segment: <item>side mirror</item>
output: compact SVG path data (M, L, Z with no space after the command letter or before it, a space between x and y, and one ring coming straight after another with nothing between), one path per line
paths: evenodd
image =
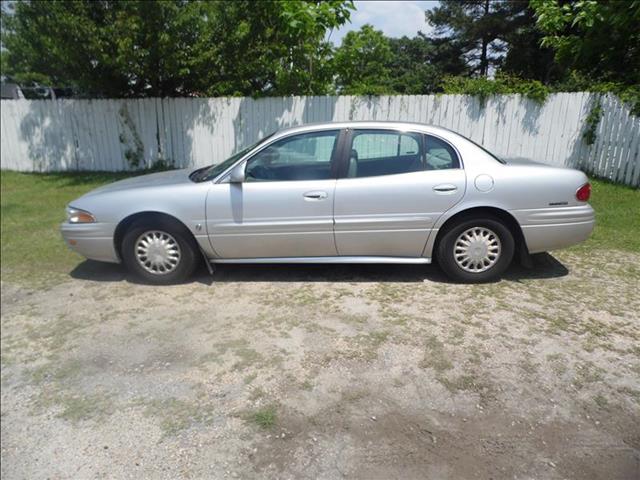
M233 168L230 174L229 181L231 183L243 183L245 180L245 169L247 163L243 162Z

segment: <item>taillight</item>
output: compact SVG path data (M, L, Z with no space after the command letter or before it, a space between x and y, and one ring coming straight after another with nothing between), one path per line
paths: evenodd
M576 199L579 201L585 202L589 200L591 193L591 187L590 183L586 183L586 184L580 187L576 192Z

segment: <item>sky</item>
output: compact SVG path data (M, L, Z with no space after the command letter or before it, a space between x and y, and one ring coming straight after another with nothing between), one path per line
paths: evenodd
M424 11L436 7L439 1L411 1L407 0L385 1L355 1L356 10L351 13L351 22L332 32L328 40L338 46L348 31L360 29L362 25L369 23L389 37L400 37L404 36L413 37L420 31L428 34L433 29L426 23Z

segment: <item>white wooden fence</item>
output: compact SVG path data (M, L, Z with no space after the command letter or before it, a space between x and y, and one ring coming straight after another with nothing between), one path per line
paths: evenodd
M403 120L443 126L454 130L474 140L500 156L528 158L550 164L569 166L628 185L640 186L640 118L630 114L629 109L611 94L600 97L589 93L562 93L551 95L542 105L516 94L490 97L484 103L475 97L455 95L357 97L353 96L324 97L240 98L187 98L111 100L1 100L1 168L21 171L122 170L150 167L160 161L179 167L197 166L220 162L234 152L279 128L313 122L353 120ZM586 117L599 97L603 114L597 127L595 144L588 146L582 135L587 130Z

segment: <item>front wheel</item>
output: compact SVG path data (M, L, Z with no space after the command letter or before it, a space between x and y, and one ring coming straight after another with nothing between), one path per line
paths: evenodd
M510 264L514 254L515 246L513 236L508 228L498 220L493 218L464 219L454 225L445 232L438 245L437 252L437 259L441 267L448 276L454 280L467 283L478 283L491 281L499 277Z
M196 244L185 229L167 222L155 222L142 221L134 224L129 228L124 236L122 244L122 259L128 270L148 283L155 284L170 284L182 282L193 273L197 264Z

